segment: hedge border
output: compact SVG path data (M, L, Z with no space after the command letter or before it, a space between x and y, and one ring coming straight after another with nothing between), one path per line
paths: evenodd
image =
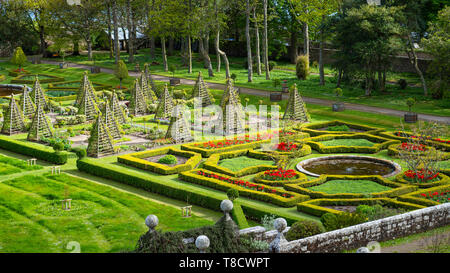
M254 141L247 143L233 145L228 147L212 149L205 149L194 145L202 144L205 142L192 143L181 145L181 149L183 150L195 152L201 154L203 158L209 158L211 155L219 153L229 152L237 150L247 149L251 149L260 148L262 144L268 143L272 140L268 140ZM218 142L222 142L225 140L218 140L216 141L212 141L216 143Z
M277 169L277 166L273 165L260 165L247 167L235 172L230 170L226 168L221 167L217 164L223 159L234 158L241 156L245 156L257 159L262 159L271 160L272 158L266 154L262 153L256 153L251 149L245 149L241 150L236 150L227 152L212 154L203 164L203 168L215 172L235 177L240 177L257 173L262 171L269 170Z
M0 135L0 148L13 152L25 155L34 157L38 159L42 160L59 165L63 165L67 163L68 157L68 153L64 151L59 152L55 152L52 148L42 145L34 143L27 142L11 139L5 136Z
M267 185L275 187L281 187L286 184L297 184L303 182L307 182L308 178L305 174L297 171L295 171L299 178L290 180L286 180L274 181L260 178L264 175L265 171L264 171L256 174L256 176L252 179L257 183L258 183Z
M388 198L369 198L367 199L315 199L307 201L297 204L297 210L301 212L307 213L316 216L321 217L323 214L328 213L339 214L344 212L342 211L336 210L323 207L323 206L344 205L364 205L362 204L371 205L375 204L380 201L384 205L392 206L397 208L401 208L409 210L421 209L426 207L420 205L404 202L403 202Z
M265 189L274 190L281 193L286 193L294 196L290 198L287 198L273 194L265 192L261 192L244 188L240 186L224 182L218 179L205 177L197 174L198 171L204 171L208 172L208 170L202 169L196 169L192 171L183 172L179 174L179 179L187 182L196 184L219 190L225 192L229 189L235 189L239 191L240 196L244 196L252 199L270 203L283 207L294 207L297 203L305 201L309 199L309 196L303 195L297 193L285 191L286 190L255 183L252 184L259 186L263 186ZM235 177L224 175L220 176L227 178L235 179Z
M299 157L303 157L311 154L312 152L311 146L304 144L303 145L298 155ZM277 151L273 150L275 151L270 151L276 153L280 155L289 155L293 152L281 152ZM263 155L267 155L268 150L266 153L266 151L254 150L255 155L257 153ZM299 143L292 143L294 144L298 144L299 146Z
M440 180L434 182L422 184L418 183L412 183L408 181L404 178L404 172L403 172L401 173L400 173L395 176L395 180L400 183L418 186L420 188L429 188L437 186L445 185L446 184L450 184L450 177L442 173L439 173Z
M387 149L388 149L388 155L392 157L397 157L397 159L400 155L400 151L397 148L397 147L402 144L397 143L395 144L389 145ZM427 149L435 150L434 148L430 146L426 146ZM419 153L417 153L421 155L425 154L426 151Z
M431 191L450 189L450 184L445 184L447 185L443 185L424 189L414 192L399 196L397 199L401 201L412 203L425 206L433 206L441 204L435 201L429 200L425 198L419 197L418 196L423 193L428 193Z
M371 154L376 153L386 148L391 145L400 142L397 140L391 140L377 136L369 134L332 134L330 135L322 135L310 138L306 140L306 144L312 147L313 149L322 154L345 153L358 153ZM374 146L370 147L354 146L326 146L319 142L323 141L332 140L335 139L364 139L375 142Z
M118 162L124 164L135 167L141 169L164 175L178 174L178 173L191 170L195 168L200 162L202 158L200 154L192 152L187 151L183 151L172 147L168 147L159 149L150 150L124 155L117 158ZM161 155L168 154L181 156L190 158L183 164L180 164L172 167L162 164L141 159L148 157Z
M395 197L412 192L417 190L418 186L406 185L393 182L378 175L364 176L336 175L322 175L318 178L297 184L287 184L282 186L287 190L307 195L314 199L360 199L367 198L366 196L370 196L369 198L381 198L388 197L390 198ZM340 193L332 194L308 189L308 188L326 183L333 180L369 180L381 185L387 186L394 189L368 194L346 193Z
M332 120L334 121L321 122L309 124L304 125L301 129L304 133L305 132L309 133L312 137L322 135L329 134L333 134L337 135L342 134L351 134L366 133L370 133L372 134L384 131L384 129L382 129L365 125L354 123L347 122L339 120ZM318 130L316 129L332 126L336 126L339 125L346 125L351 128L355 129L364 130L364 132L347 132L341 131L343 132L335 131L326 131Z
M48 86L47 90L60 90L75 91L79 91L79 87L61 87L61 85L67 84L76 83L80 85L82 81L78 80L73 80L75 81L66 81L54 83L49 83ZM109 85L96 82L91 82L94 87L94 89L97 87L101 89L111 89L113 85Z
M38 81L42 84L49 83L64 82L65 80L65 78L47 74L41 73L37 73L39 74L22 74L18 75L10 81L12 82L10 83L25 84L32 84L36 81L34 80L25 80L21 78L28 76L33 76L37 75L38 77L41 76L50 77L45 79L43 79Z
M389 131L385 132L382 131L377 133L377 135L378 135L385 138L394 139L404 142L408 141L408 138L395 135L395 132ZM431 140L425 140L424 143L430 146L438 147L440 149L444 149L446 152L450 152L450 144L443 143ZM405 132L403 133L411 135L413 133L409 132Z
M239 227L240 229L244 229L250 227L247 220L245 215L241 206L238 202L233 202L233 208L231 212L232 219L234 220Z

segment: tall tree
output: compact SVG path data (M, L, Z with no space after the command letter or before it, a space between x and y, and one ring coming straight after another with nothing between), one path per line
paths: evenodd
M263 0L263 4L264 22L264 38L263 36L264 42L263 41L264 47L264 62L266 74L266 80L270 80L270 72L268 60L268 18L267 16L268 2L267 0Z
M245 10L246 16L246 21L245 32L247 47L247 53L248 73L248 82L252 82L253 80L253 67L252 54L251 45L250 26L250 15L251 9L250 0L246 0L246 12Z
M217 53L218 61L217 72L220 72L220 57L222 57L224 61L226 77L228 80L230 77L230 73L229 62L226 53L220 49L220 31L223 24L223 23L224 16L221 8L222 1L218 0L214 0L215 14L216 29L215 48Z

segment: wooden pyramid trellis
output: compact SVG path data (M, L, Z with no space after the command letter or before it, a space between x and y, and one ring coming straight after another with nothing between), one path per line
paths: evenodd
M25 126L22 114L14 98L14 94L11 94L10 103L4 115L4 120L3 125L1 131L1 133L5 134L10 135L22 132L26 131L25 130Z
M168 89L168 88L167 84L166 84L162 93L162 95L159 101L155 116L155 119L159 118L164 119L169 119L171 116L174 105L173 104L173 99Z
M150 86L152 91L155 92L157 87L156 86L152 76L150 72L149 65L147 64L145 64L144 69L145 78L147 79L147 85Z
M189 119L187 119L182 108L183 107L175 107L173 111L174 111L174 116L176 117L172 117L165 137L168 138L172 138L177 143L187 142L192 141L192 137L190 129Z
M87 155L91 157L98 157L106 155L114 154L113 140L103 120L101 113L100 113L97 118L95 123L94 123L88 143L87 151Z
M241 103L239 102L237 93L233 92L229 92L228 97L224 100L224 104L222 107L222 122L225 136L226 135L243 133L245 126L245 115Z
M226 87L221 98L220 104L221 108L224 108L224 105L227 104L231 97L235 97L233 98L240 103L240 98L237 92L237 90L238 89L234 88L232 80L228 78L226 81Z
M291 90L287 106L285 113L283 117L283 120L287 120L285 119L297 121L304 123L310 122L310 118L307 111L305 104L301 96L298 91L296 84L294 84L294 88Z
M86 116L86 120L89 121L94 120L98 114L100 112L96 103L92 97L91 93L89 92L83 92L83 96L81 101L79 105L78 113L76 114L80 115L84 115Z
M126 123L126 119L125 114L123 109L120 105L119 100L116 93L115 94L115 90L113 90L113 93L112 93L110 105L111 105L111 111L112 111L114 116L116 119L120 124L124 124Z
M120 139L121 137L121 128L119 124L114 116L114 114L111 110L108 102L106 102L103 108L102 115L104 118L104 123L106 127L109 131L112 138L115 139Z
M95 102L98 103L98 101L97 97L95 93L95 90L93 86L88 77L88 75L86 71L85 70L79 89L77 93L76 104L76 105L80 105L83 99L84 94L87 92L88 92Z
M139 84L147 102L150 103L155 103L157 102L157 98L151 87L150 85L149 87L148 81L145 76L144 72L142 72L139 78Z
M202 103L202 106L205 107L211 105L212 105L211 96L206 84L203 79L201 71L199 71L198 77L193 89L192 99L193 98L200 98Z
M27 86L25 85L24 84L23 92L19 103L22 113L23 116L26 117L31 118L35 112L36 108L36 107L32 100L30 96L30 93Z
M36 76L32 91L30 95L32 99L36 106L40 103L43 107L43 109L47 109L48 107L47 101L46 100L44 91L40 84L38 77Z
M141 88L138 80L136 79L134 83L134 86L131 91L131 97L129 105L129 110L131 114L135 115L144 114L147 112L147 108L145 96L142 89Z
M42 136L47 138L53 136L51 124L47 118L43 110L42 104L38 104L36 110L27 138L29 140L33 141L37 141L41 140Z

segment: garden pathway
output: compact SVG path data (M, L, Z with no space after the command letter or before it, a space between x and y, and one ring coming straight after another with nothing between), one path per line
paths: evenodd
M405 111L377 107L351 103L345 103L346 109L385 115L403 117L405 113ZM448 124L450 124L450 117L438 116L426 114L419 114L418 117L420 120L434 122L438 122ZM239 87L240 93L264 97L269 97L270 91L248 88L244 87ZM321 99L317 98L303 97L304 101L307 103L327 106L331 106L334 101L332 100ZM208 87L214 89L225 90L226 86L225 84L212 83L208 82ZM73 63L69 63L70 67L90 70L91 66L87 65ZM152 74L154 80L168 82L170 77ZM195 81L188 79L181 79L181 84L190 85L195 85ZM112 74L114 73L113 69L101 68L101 72ZM47 60L42 60L42 63L51 64L57 64L60 62ZM130 70L129 75L133 77L138 77L139 73ZM289 94L283 94L283 99L287 101Z

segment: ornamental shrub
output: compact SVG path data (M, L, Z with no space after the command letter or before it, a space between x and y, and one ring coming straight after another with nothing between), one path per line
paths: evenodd
M335 126L331 126L327 128L327 131L350 131L350 128L346 125L337 125Z
M297 57L296 62L296 74L298 79L305 80L307 79L310 73L309 61L309 57L306 55L301 55Z
M23 66L27 59L26 56L23 51L21 47L17 47L15 50L11 59L11 63L16 65L19 66L19 70L21 70Z
M230 189L228 190L227 191L227 196L229 200L233 201L238 198L239 198L239 191L235 189Z
M81 148L76 151L76 156L77 154L78 159L82 159L86 157L87 156L87 152L86 149L83 149Z
M343 212L336 215L331 213L327 213L323 215L320 219L323 225L327 231L330 231L340 229L351 226L359 224L367 221L369 219L364 215L356 212L354 213L347 212Z
M269 64L269 71L272 71L277 65L278 64L274 61L269 61L268 66Z
M290 229L286 234L285 238L289 241L296 240L308 237L325 232L325 230L321 223L315 222L317 221L305 220L300 220L292 225Z
M168 165L177 164L177 158L173 155L167 155L163 157L158 160L158 163L166 164Z
M336 228L338 224L336 215L332 213L326 213L321 216L320 220L326 231L330 231L336 229Z
M120 60L116 66L115 68L114 75L118 78L120 82L119 89L123 88L122 87L122 80L128 78L129 74L128 75L128 70L126 64L122 61L124 60Z
M400 79L398 82L398 84L401 90L405 90L408 84L406 80L404 79Z
M55 152L59 152L63 150L64 150L64 144L61 142L57 142L53 144L53 148Z

